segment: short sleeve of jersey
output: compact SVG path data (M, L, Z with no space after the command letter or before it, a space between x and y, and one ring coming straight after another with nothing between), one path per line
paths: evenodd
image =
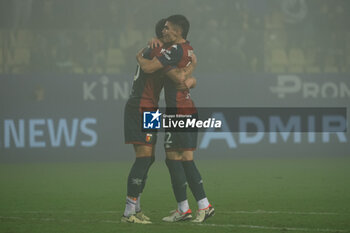
M152 49L149 47L148 47L144 49L143 53L143 57L147 59L153 59L151 57Z
M172 45L170 49L166 50L162 50L161 54L162 55L157 57L158 59L164 67L175 66L179 63L183 55L183 51L182 46L176 45Z

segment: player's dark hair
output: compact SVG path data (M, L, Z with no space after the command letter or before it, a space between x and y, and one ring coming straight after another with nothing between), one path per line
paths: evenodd
M164 28L164 27L166 20L165 18L161 19L156 23L155 29L155 33L158 39L161 39L163 36L162 31Z
M182 36L185 40L187 37L187 35L189 31L190 25L190 24L186 17L182 15L171 15L173 16L169 16L166 20L170 22L175 25L179 26L182 30Z

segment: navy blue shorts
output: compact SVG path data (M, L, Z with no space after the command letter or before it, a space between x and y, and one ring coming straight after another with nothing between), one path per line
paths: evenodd
M198 130L191 130L184 132L183 130L182 132L168 131L166 129L165 133L164 142L164 147L166 151L192 151L196 150L197 144L198 134ZM198 115L199 114L196 113L192 114L192 117L198 119Z
M157 132L143 132L142 129L142 113L140 112L138 107L131 106L128 104L126 104L124 114L124 136L125 144L137 144L153 146L156 143L157 139Z
M197 144L198 132L165 132L164 145L165 150L168 151L192 151L196 150Z

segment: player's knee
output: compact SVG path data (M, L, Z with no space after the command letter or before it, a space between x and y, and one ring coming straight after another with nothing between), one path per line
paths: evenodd
M182 152L172 151L170 152L166 152L166 158L170 160L182 160Z
M146 157L151 157L153 154L153 148L152 146L140 145L134 145L134 147L135 153L137 158Z
M192 161L193 159L193 151L185 151L184 153L183 151L182 157L182 161Z

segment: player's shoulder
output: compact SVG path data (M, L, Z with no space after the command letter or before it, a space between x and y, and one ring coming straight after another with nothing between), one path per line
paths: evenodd
M158 46L160 47L156 47L152 49L151 54L152 57L157 56L159 56L163 48L162 46Z
M187 57L186 59L191 59L188 57L191 57L193 53L193 48L187 40L186 42L181 44L183 52L183 55Z
M173 44L166 48L167 49L162 50L162 52L164 55L168 55L174 57L182 57L183 53L184 53L184 49L181 44Z
M193 47L191 46L189 41L187 41L178 45L181 46L183 50L193 50Z
M174 44L172 45L167 49L173 52L178 52L183 50L182 44Z
M188 41L187 41L183 43L179 43L171 45L170 48L167 49L170 50L171 53L179 54L183 55L181 54L187 54L188 52L189 51L193 51L193 47L190 45Z

